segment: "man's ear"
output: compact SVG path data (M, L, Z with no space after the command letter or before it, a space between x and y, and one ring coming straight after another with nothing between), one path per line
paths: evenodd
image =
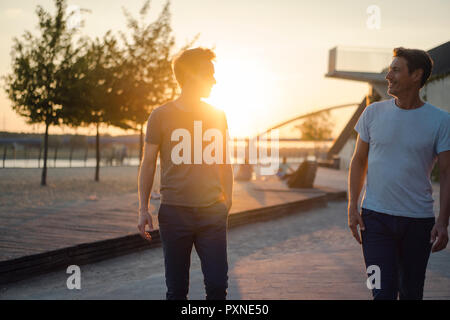
M421 82L422 76L424 72L423 69L416 69L412 74L413 80L416 81Z

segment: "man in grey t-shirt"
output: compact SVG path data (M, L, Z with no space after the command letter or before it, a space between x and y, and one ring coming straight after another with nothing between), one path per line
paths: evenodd
M358 134L357 143L350 167L349 176L349 189L348 222L354 237L362 246L367 271L371 273L373 299L422 299L426 268L431 251L436 252L445 248L448 241L450 178L450 117L449 113L420 100L419 92L431 73L432 61L428 54L421 50L395 48L394 57L386 77L389 83L388 92L394 99L371 104L364 111L355 127ZM430 180L431 171L437 159L440 171L440 211L436 222L433 211L432 187ZM357 209L359 196L367 173L366 190L362 204L362 214ZM358 224L361 231L361 238L358 232Z
M152 219L148 211L148 203L158 152L160 153L161 179L161 203L158 213L159 230L164 253L166 283L167 287L166 298L170 300L187 300L191 251L194 245L201 262L207 299L221 300L226 298L228 282L227 244L226 239L228 213L232 203L233 172L227 153L227 121L224 113L201 101L202 97L208 97L215 82L213 61L215 54L209 49L198 48L184 51L174 62L174 72L182 91L179 98L155 109L149 117L145 141L145 149L139 175L139 213L138 228L143 238L151 240L150 234L144 229L146 225L153 229Z

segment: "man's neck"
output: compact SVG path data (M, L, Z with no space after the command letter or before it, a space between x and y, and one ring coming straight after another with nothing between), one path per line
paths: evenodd
M409 110L410 109L415 109L419 108L424 105L424 103L421 99L419 95L419 94L418 90L417 92L409 92L405 94L400 95L395 98L395 102L398 107Z
M190 95L183 93L175 100L175 103L181 108L187 110L195 110L199 108L201 104L201 101L199 97L190 96Z

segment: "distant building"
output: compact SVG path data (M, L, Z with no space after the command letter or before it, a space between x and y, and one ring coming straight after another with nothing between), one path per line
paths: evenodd
M348 170L355 146L357 135L354 128L360 116L366 107L371 103L371 99L384 100L392 98L387 94L387 82L385 78L387 72L387 68L392 58L392 50L360 48L349 48L335 47L329 51L329 60L328 73L324 76L332 78L367 82L370 88L368 96L364 97L360 104L342 131L336 139L328 152L328 159L337 155L340 159L340 169L344 170ZM421 91L421 95L424 100L440 108L450 112L450 41L447 42L428 51L434 62L433 70L429 80Z

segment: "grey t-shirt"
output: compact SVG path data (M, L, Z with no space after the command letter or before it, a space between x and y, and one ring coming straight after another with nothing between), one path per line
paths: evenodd
M174 102L170 102L153 110L148 120L145 141L151 144L160 145L161 187L161 203L192 207L203 207L211 205L218 201L225 200L219 174L219 166L226 162L227 123L225 113L203 102L194 110L188 111ZM216 129L216 133L220 132L222 139L221 143L214 145L222 148L222 160L217 163L206 162L203 156L206 148L207 154L216 155L217 150L212 151L212 145L219 136L208 137L208 129Z
M362 207L391 215L419 218L434 217L433 208L432 190L430 175L438 154L444 151L450 150L450 114L428 103L416 109L408 110L400 108L395 104L395 99L370 104L364 111L355 127L361 139L369 144L368 166L366 190L363 201Z

